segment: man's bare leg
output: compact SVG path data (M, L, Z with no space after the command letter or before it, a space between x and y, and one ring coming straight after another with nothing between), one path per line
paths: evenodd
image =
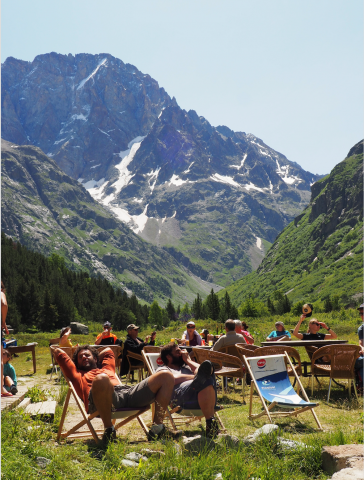
M104 424L105 429L112 426L111 416L112 400L112 396L114 387L109 378L107 374L99 374L94 378L92 385L92 395L95 407L96 407Z
M214 416L215 410L214 410L216 398L214 387L210 384L209 386L202 390L198 393L198 402L203 414L206 419L212 418Z
M162 424L165 413L170 402L172 397L174 385L174 378L172 373L168 371L161 371L154 374L148 378L148 386L152 392L156 394L155 400L156 404L155 415L153 420L155 424Z

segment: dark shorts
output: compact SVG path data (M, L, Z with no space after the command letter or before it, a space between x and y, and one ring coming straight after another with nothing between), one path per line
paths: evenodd
M194 380L187 381L180 384L175 388L171 402L172 406L180 406L182 410L183 408L195 409L200 409L198 401L198 393L209 386L213 385L215 394L215 406L217 402L216 385L216 380L214 375L210 378L209 378L201 388L197 390L189 388Z
M155 398L155 394L150 389L148 385L148 378L132 387L125 385L115 385L112 400L113 410L124 408L132 408L136 407L140 408L152 404ZM97 410L94 404L92 394L92 388L90 389L88 400L89 398L89 414L93 413Z

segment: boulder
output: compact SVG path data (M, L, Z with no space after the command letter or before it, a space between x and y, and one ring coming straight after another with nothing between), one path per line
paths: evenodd
M363 470L351 468L345 468L335 473L334 474L329 480L364 480L364 474Z
M71 322L70 325L72 333L73 334L80 334L87 335L89 334L89 330L87 326L78 322Z
M256 442L260 436L267 435L269 435L274 432L278 430L278 426L274 424L267 424L262 427L256 430L253 434L249 435L243 439L243 442L248 445Z
M42 468L46 468L51 462L51 460L47 458L43 457L37 457L36 460L37 464Z
M238 447L240 443L240 439L236 436L227 434L219 434L216 440L217 443L225 443L228 448L233 448Z
M279 436L278 441L278 443L280 447L284 450L295 450L298 448L308 448L308 446L302 442L299 442L292 440L281 438Z
M128 461L129 460L136 462L139 462L140 460L145 461L147 461L147 457L144 456L136 452L132 452L125 455L125 457Z
M359 468L363 469L364 459L364 445L351 444L353 445L327 446L322 448L321 459L322 457L322 466L323 470L330 474L332 474L346 468Z
M125 459L124 459L123 459L121 463L122 463L123 466L127 467L131 467L135 468L139 466L139 463L129 460Z
M146 457L158 457L165 456L165 453L162 451L157 451L146 448L141 450L142 454Z
M189 437L183 436L182 438L182 442L185 448L188 452L199 452L202 450L209 449L213 449L216 445L214 441L206 437L199 435L193 437Z

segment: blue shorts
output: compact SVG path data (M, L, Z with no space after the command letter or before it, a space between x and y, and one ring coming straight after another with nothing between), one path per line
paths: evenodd
M198 389L191 389L190 387L193 381L193 380L186 381L182 383L175 387L171 402L172 406L179 406L183 409L190 409L194 410L200 408L198 401L198 393L206 388L211 385L214 387L215 397L215 406L217 402L216 383L215 374L207 380L203 386Z

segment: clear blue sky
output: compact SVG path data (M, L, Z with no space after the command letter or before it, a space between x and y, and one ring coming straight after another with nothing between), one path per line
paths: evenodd
M351 147L363 137L363 4L362 0L171 0L5 0L2 4L2 62L9 56L31 61L36 55L53 51L60 53L110 53L155 78L184 109L194 109L214 126L223 124L235 130L254 134L304 168L314 173L327 173L344 158Z

